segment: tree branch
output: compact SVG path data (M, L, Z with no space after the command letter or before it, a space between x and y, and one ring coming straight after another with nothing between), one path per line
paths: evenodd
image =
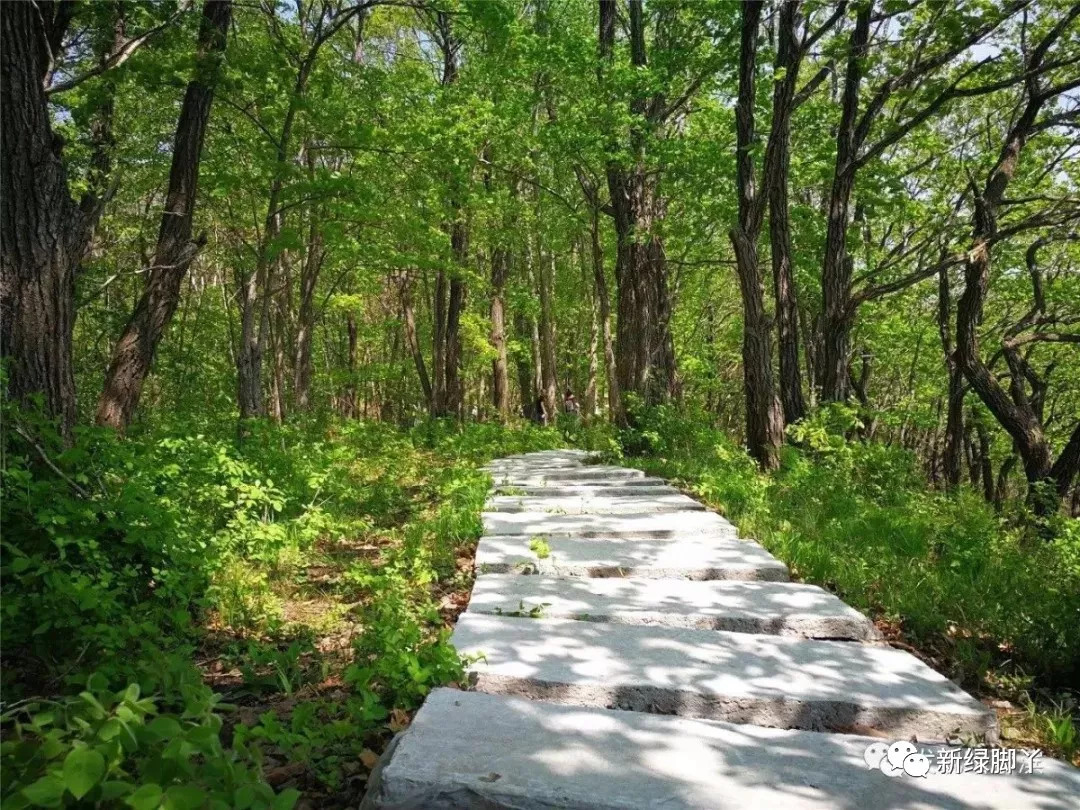
M188 0L163 22L140 35L132 38L123 43L113 52L102 58L98 65L79 75L73 77L65 81L59 82L45 89L46 97L71 90L89 79L102 74L123 64L140 48L155 36L171 25L185 13L191 9L192 0Z

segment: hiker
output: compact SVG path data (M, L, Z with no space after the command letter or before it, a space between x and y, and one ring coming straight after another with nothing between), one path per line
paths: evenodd
M543 398L538 396L535 401L533 412L533 421L540 426L545 426L548 421L548 415L545 408Z
M571 389L567 388L564 395L563 406L563 412L569 416L576 417L580 414L580 406Z

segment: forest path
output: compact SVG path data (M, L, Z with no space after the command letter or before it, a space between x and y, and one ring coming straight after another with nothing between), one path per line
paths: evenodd
M460 652L477 658L468 670L473 691L437 689L387 751L362 807L370 808L901 808L1073 808L1080 793L1080 772L1050 760L1033 773L960 773L963 750L942 743L960 737L997 738L995 714L912 655L880 643L871 621L819 587L789 582L787 567L754 541L738 538L734 525L663 482L632 469L594 464L583 451L561 450L506 458L489 465L496 486L484 513L485 534L476 550L477 577L468 610L460 617L452 640Z

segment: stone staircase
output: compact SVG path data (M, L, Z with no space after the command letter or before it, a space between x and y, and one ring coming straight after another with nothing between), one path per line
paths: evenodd
M477 577L468 611L459 618L452 641L461 653L477 657L469 670L472 691L437 689L429 696L410 728L395 739L373 776L363 808L514 808L1002 808L1080 808L1080 771L1050 759L1024 773L1022 759L1009 773L950 766L963 754L945 740L996 740L995 714L912 655L883 645L869 620L821 588L790 582L787 568L755 542L739 538L729 522L657 479L628 468L588 464L587 454L564 449L513 457L489 465L496 489L489 502L476 558Z

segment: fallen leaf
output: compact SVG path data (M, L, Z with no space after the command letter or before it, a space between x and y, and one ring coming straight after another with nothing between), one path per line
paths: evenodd
M372 770L379 761L379 755L370 749L365 749L360 753L359 758L362 763L368 770Z
M407 711L395 707L391 712L390 719L387 726L391 731L398 732L403 730L409 726L411 719Z
M306 764L298 762L292 762L280 766L267 771L265 775L265 779L268 784L275 787L301 775L306 772Z

